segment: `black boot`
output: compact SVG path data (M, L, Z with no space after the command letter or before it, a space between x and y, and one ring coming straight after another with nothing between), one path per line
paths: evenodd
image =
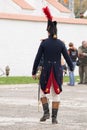
M52 124L57 124L58 123L57 119L57 115L60 102L52 102Z
M52 124L57 124L58 123L57 119L57 115L58 109L52 109Z
M43 122L43 121L47 121L45 120L50 118L50 117L48 105L48 103L44 104L43 105L44 114L43 117L39 120Z
M42 122L47 121L45 120L50 118L49 107L47 102L47 98L46 97L42 97L44 98L41 98L43 108L44 114L40 120Z

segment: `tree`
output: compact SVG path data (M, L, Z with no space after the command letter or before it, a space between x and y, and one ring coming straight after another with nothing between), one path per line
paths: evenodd
M74 0L74 11L75 17L80 17L80 14L84 13L87 9L87 0ZM69 0L58 0L58 2L59 2L68 8L69 8Z
M67 2L68 4L68 0L64 0L65 5Z

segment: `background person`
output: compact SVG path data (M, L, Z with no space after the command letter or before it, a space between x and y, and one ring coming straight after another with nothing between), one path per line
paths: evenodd
M87 84L87 41L82 41L82 45L78 48L78 52L79 62L80 63L79 66L79 70L80 82L77 84Z
M76 61L78 57L78 50L75 48L73 43L71 42L70 41L69 46L68 53L73 63L74 69L75 70L76 65ZM70 71L70 68L69 71L69 84L67 85L74 86L75 84L75 80L74 71Z

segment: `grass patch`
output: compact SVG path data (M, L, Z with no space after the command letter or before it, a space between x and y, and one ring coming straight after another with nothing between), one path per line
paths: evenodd
M24 76L15 76L13 77L0 77L0 84L4 84L2 85L9 84L24 84L37 83L39 82L37 78L35 81L32 77ZM64 76L63 82L64 81L65 82L69 82L69 77L68 76ZM77 82L79 81L79 76L75 76L76 83Z
M14 76L16 77L0 77L0 84L25 84L34 83L38 83L38 80L35 80L31 78L33 77L28 77L22 76L24 77L18 76L19 77Z

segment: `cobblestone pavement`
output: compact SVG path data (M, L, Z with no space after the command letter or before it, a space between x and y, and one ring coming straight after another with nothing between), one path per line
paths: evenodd
M87 130L87 86L85 85L77 85L73 87L72 87L65 85L67 84L63 85L63 91L61 95L61 102L59 111L58 116L58 122L60 122L56 125L52 125L51 120L51 118L45 122L44 123L40 123L39 120L42 115L42 107L40 103L39 108L39 112L38 109L38 99L37 101L38 85L36 84L29 84L25 85L0 85L0 130L47 130ZM49 97L50 99L49 105L51 110L51 97Z

